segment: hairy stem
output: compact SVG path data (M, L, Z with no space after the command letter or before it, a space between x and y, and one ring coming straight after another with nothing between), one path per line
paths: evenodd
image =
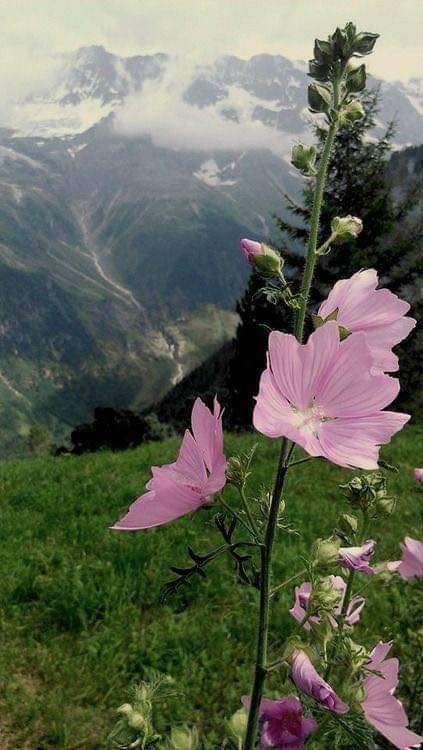
M257 733L260 704L267 672L267 657L271 586L272 553L281 496L291 454L295 446L287 439L283 438L263 548L261 550L261 563L259 619L254 677L246 735L243 750L253 750ZM302 301L295 320L295 334L298 340L302 341L306 311L315 267L320 217L331 151L337 127L337 116L335 115L330 122L317 176L311 218L310 235L301 288ZM334 84L333 99L334 111L337 112L339 101L339 79Z

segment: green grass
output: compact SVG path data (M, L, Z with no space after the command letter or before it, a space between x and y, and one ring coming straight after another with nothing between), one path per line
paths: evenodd
M0 745L3 750L41 750L49 748L90 750L107 747L105 739L114 722L114 708L128 698L128 689L152 666L175 678L180 694L165 705L158 720L162 730L172 721L198 722L209 746L224 733L224 719L239 707L239 697L248 690L254 643L257 592L236 582L230 561L220 560L211 567L207 579L197 581L163 606L159 602L161 588L169 576L168 567L186 562L185 546L189 544L202 552L221 542L211 520L213 513L205 511L149 533L122 534L107 529L142 491L151 464L171 461L177 449L177 440L116 454L107 452L85 457L66 457L3 462L0 466L0 571L0 687ZM278 533L274 582L290 576L302 567L301 556L315 537L329 534L345 505L336 486L353 474L316 460L292 472L287 485L287 520L304 535ZM392 476L392 489L401 499L393 516L381 523L377 560L398 558L398 544L406 533L421 537L421 491L412 478L412 467L421 464L421 430L410 426L384 453L385 459L402 467L399 474ZM409 613L416 586L375 583L368 592L368 603L357 636L371 646L377 637L397 637L396 651L406 662L402 692L406 700L412 688L416 624ZM278 448L277 441L260 439L251 489L271 485ZM293 599L290 587L275 604L272 623L272 655L277 656L280 644L296 625L286 612ZM227 455L245 450L258 438L254 436L226 436ZM278 689L277 675L271 687Z

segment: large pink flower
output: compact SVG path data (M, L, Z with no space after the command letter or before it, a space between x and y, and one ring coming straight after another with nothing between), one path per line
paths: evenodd
M404 541L400 546L402 550L402 560L392 562L388 563L388 569L392 572L397 572L405 579L410 579L423 576L423 541L417 540L407 536Z
M261 376L259 391L253 417L255 429L271 438L286 436L303 447L311 456L322 456L341 466L374 469L378 467L379 445L388 443L393 435L402 428L409 418L406 414L382 411L398 394L399 382L386 374L371 375L372 356L363 333L352 334L341 344L337 323L332 320L316 330L305 345L301 345L294 336L274 331L269 336L268 366Z
M304 619L312 590L312 584L309 582L304 582L300 586L295 588L295 601L294 606L288 611L299 623ZM350 627L359 622L361 612L365 605L365 597L353 597L350 602L347 609L345 620L346 625ZM342 611L342 607L345 595L346 585L344 579L340 576L335 576L331 575L329 577L334 588L338 590L341 594L339 602L335 610L335 614L339 615ZM320 616L310 616L310 621L318 624L320 621ZM330 617L330 622L333 627L338 627L338 623L334 617ZM308 622L303 625L307 630L311 630Z
M291 668L292 678L298 690L305 693L315 699L324 708L336 713L343 714L349 712L349 707L344 703L341 700L330 686L318 673L314 667L307 654L302 650L296 649L293 653Z
M214 494L222 489L226 482L225 472L227 463L223 451L222 413L217 398L214 403L214 414L209 410L198 397L191 412L192 433L186 430L176 463L152 468L153 477L147 485L148 492L142 496L131 505L127 514L111 528L119 530L133 530L149 528L167 523L198 508Z
M423 481L423 468L414 468L413 473L414 479L416 479L418 481Z
M373 364L376 369L383 371L398 371L398 358L392 351L392 347L401 342L410 332L416 324L416 320L405 316L410 308L408 303L400 299L387 289L376 289L378 282L377 272L373 269L358 271L351 278L339 280L334 286L327 299L321 305L318 311L320 317L325 318L338 309L337 323L352 332L364 332L373 357Z
M260 732L260 748L269 747L286 750L301 750L305 741L317 728L316 719L304 717L300 700L294 695L288 695L273 702L270 698L262 698L259 710ZM250 700L245 694L241 700L246 708L250 709Z
M401 750L408 750L413 747L420 747L423 738L412 732L408 728L408 719L401 702L393 696L398 683L398 662L397 658L385 659L392 644L380 642L371 652L371 660L367 666L370 670L382 673L382 677L376 674L370 674L365 677L363 684L365 692L365 698L361 705L368 722L397 748Z

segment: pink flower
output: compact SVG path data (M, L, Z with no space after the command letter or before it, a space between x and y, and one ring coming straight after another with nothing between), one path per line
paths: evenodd
M419 747L423 738L408 730L408 719L401 703L393 694L398 684L398 662L397 658L385 659L391 647L389 643L380 642L371 653L371 660L367 665L369 669L382 673L383 677L373 674L366 676L363 682L365 693L365 700L361 703L367 721L399 750L408 750L413 747Z
M402 552L402 560L387 563L388 570L392 572L397 572L405 579L410 579L423 576L423 541L417 540L410 537L405 537L404 544L400 545Z
M242 239L240 244L243 251L244 255L248 262L252 265L253 263L253 256L258 254L259 255L263 255L264 251L261 243L247 239Z
M360 547L347 547L339 549L340 563L341 567L356 570L365 573L373 573L374 569L368 565L375 551L376 543L374 540L368 540Z
M306 653L302 650L294 650L291 667L292 671L292 678L297 688L313 698L324 708L336 713L343 714L349 712L349 707L343 703L330 686L317 672Z
M320 317L325 318L338 308L337 323L352 332L364 332L373 357L373 364L376 369L383 371L398 371L398 359L391 348L406 338L417 322L413 319L405 316L410 308L408 303L401 300L394 294L387 289L376 289L378 282L377 272L373 269L358 271L351 278L339 280L334 286L327 299L321 305L318 312Z
M302 750L305 741L317 728L317 722L312 718L304 718L300 701L296 696L286 696L278 700L262 699L259 710L260 734L260 748L271 748L289 750ZM242 699L242 703L249 709L251 700L245 695Z
M423 468L415 468L413 472L414 479L418 481L423 481Z
M313 585L309 582L303 582L301 586L295 588L295 601L294 605L289 611L292 616L300 623L305 616ZM345 621L346 625L351 627L359 622L361 612L365 605L365 597L353 597L350 602L347 609ZM346 584L344 580L341 576L334 576L329 576L334 588L341 592L340 600L335 610L335 614L339 615L342 610L343 601L345 596ZM310 621L318 624L320 621L320 616L310 616ZM332 627L339 627L335 618L330 616L330 620ZM307 630L311 630L308 622L303 625Z
M256 429L271 438L286 436L303 447L311 456L322 456L343 467L357 467L365 469L377 469L380 445L388 443L393 435L402 428L409 418L406 414L382 411L398 394L399 382L386 374L371 375L372 357L363 333L353 334L340 344L337 322L331 321L316 330L305 345L301 345L294 336L274 331L269 335L268 367L262 374L253 419Z
M128 513L111 528L119 530L133 530L149 528L167 523L200 507L215 493L221 490L226 482L225 472L227 463L223 451L222 411L216 398L214 402L214 414L209 410L198 397L193 406L191 421L193 434L186 430L177 460L172 464L152 468L153 477L147 485L148 492L135 501L130 507Z

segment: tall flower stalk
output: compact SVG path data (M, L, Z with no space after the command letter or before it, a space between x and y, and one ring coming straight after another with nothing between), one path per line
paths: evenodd
M267 670L268 635L270 612L270 593L273 547L281 497L288 469L288 461L295 445L289 440L283 437L280 453L269 516L264 542L261 554L259 620L254 680L244 750L251 750L254 745L257 732L259 711ZM342 71L335 73L331 99L332 114L316 179L311 217L310 233L301 287L300 303L295 318L294 332L300 343L303 339L304 325L308 302L317 256L320 217L331 152L339 120L339 88Z
M379 450L408 420L410 416L385 410L398 394L400 382L386 373L399 367L392 348L409 333L416 322L406 316L409 305L378 285L377 273L374 269L360 270L349 279L340 279L312 319L316 330L303 342L310 290L318 257L329 253L332 245L356 238L362 228L361 219L351 216L333 218L330 236L318 247L320 218L332 148L338 127L365 114L357 95L366 86L365 66L351 67L351 59L371 53L378 35L358 32L351 22L325 40L316 40L310 67L309 107L327 120L327 136L316 170L316 147L297 144L292 150L292 163L304 175L315 179L309 239L299 294L295 294L283 273L283 258L269 246L246 238L240 243L247 262L266 280L265 293L277 304L285 304L295 311L294 335L272 330L269 336L267 368L262 374L253 419L256 430L271 438L283 438L272 492L262 493L254 510L246 489L255 451L225 460L221 405L215 400L213 412L197 398L176 462L153 468L147 491L112 528L127 531L147 529L167 523L205 506L216 505L215 526L225 542L202 554L188 547L189 565L170 568L175 575L165 588L166 598L198 576L205 577L207 568L219 557L229 555L239 580L259 590L259 602L254 671L251 689L228 726L239 750L256 749L260 724L260 746L298 750L305 746L322 747L328 736L331 748L333 733L346 731L361 748L369 745L372 726L402 750L422 740L408 729L408 718L392 691L397 685L397 660L384 660L389 648L381 643L370 653L350 638L351 629L360 622L366 598L353 590L361 576L375 574L372 558L377 544L367 533L374 520L393 511L395 500L388 493L384 474L360 475L341 487L354 512L342 514L331 538L316 541L302 571L272 588L272 566L276 534L286 502L283 496L286 476L306 461L320 456L344 468L378 469ZM269 632L273 596L305 573L310 577L296 589L294 606L289 610L302 632L285 643L278 660L269 663ZM119 735L130 738L118 747L150 747L158 738L146 733L138 711L127 705L119 724ZM263 696L266 677L284 665L286 684L282 698L275 701ZM200 740L196 728L172 731L169 745L175 750L196 749ZM421 569L413 557L420 554L419 542L412 539L413 566L399 561L386 566L387 571L418 575ZM241 506L236 508L223 494L228 483L239 491ZM301 695L317 709L317 715L304 715ZM305 458L292 458L297 444L309 455ZM370 675L375 663L389 681ZM388 724L385 709L391 712Z

